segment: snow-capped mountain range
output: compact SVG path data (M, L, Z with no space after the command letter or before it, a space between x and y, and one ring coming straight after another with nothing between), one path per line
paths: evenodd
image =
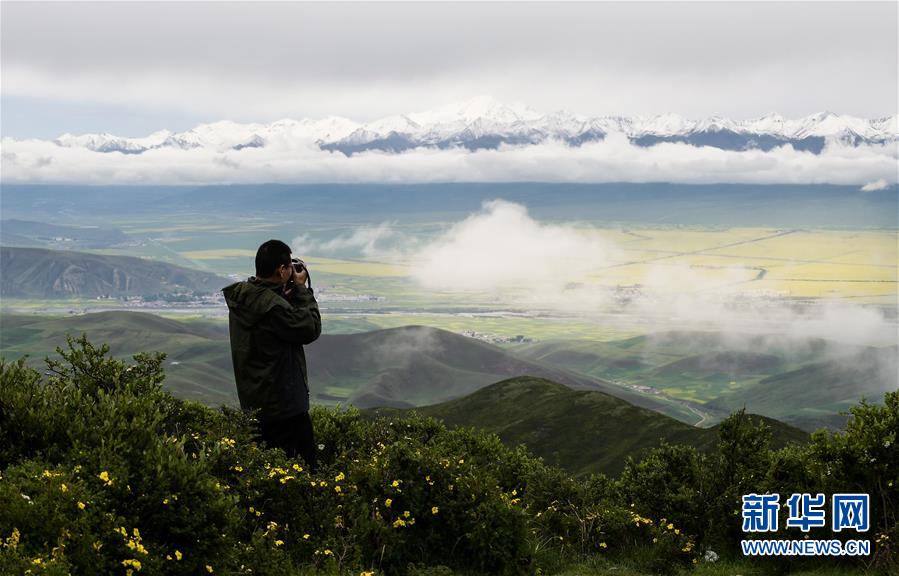
M818 153L830 142L851 146L899 142L899 115L872 120L824 112L797 119L786 119L774 113L750 120L735 120L719 117L693 120L672 113L653 117L581 116L562 111L543 115L526 106L505 104L489 97L479 97L428 111L386 117L369 123L358 123L345 118L332 116L316 120L283 119L269 124L243 124L227 121L199 125L190 130L178 133L162 130L141 138L125 138L106 133L77 135L65 134L54 140L56 145L109 153L140 154L153 149L190 149L199 148L221 152L278 145L312 145L324 150L350 155L366 151L400 152L418 147L480 149L491 149L504 145L528 145L555 139L574 146L605 139L610 133L622 133L634 144L645 147L667 142L678 142L698 146L710 146L728 150L769 149L788 144L796 149Z

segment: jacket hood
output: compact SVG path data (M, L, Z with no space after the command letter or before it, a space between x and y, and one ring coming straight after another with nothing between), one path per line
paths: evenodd
M222 289L225 300L232 315L242 324L249 326L255 325L260 320L274 307L280 307L289 308L289 303L281 296L275 292L276 285L251 278L247 281L237 282Z

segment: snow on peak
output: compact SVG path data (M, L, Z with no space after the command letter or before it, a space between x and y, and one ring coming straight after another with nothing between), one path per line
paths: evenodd
M80 147L99 152L120 152L134 155L156 148L205 148L221 152L269 146L324 146L329 149L355 151L397 145L390 135L399 135L405 146L483 145L487 142L535 143L547 138L558 138L574 144L601 139L613 131L644 143L656 141L678 141L708 145L710 133L731 132L736 134L734 142L723 146L755 145L758 136L767 136L783 142L813 138L823 138L853 145L865 142L882 143L899 139L897 116L869 120L825 111L790 121L777 113L769 113L755 119L739 120L715 116L696 120L672 113L646 117L599 116L595 117L580 116L561 110L543 115L519 103L507 104L489 96L479 96L424 111L389 116L362 124L339 116L297 120L286 118L267 124L224 121L200 124L189 130L177 133L162 130L141 138L125 138L106 133L74 135L67 133L54 140L55 144L65 147Z
M434 125L459 122L469 124L481 119L496 123L509 124L519 121L538 120L542 115L527 106L518 103L510 104L503 103L490 96L482 95L466 100L452 103L426 111L413 113L408 115L412 120L421 125Z

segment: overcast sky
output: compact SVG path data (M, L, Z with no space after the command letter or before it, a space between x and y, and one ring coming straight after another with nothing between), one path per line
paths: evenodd
M691 117L722 115L742 120L774 111L793 118L824 110L870 118L897 114L897 3L679 3L361 3L2 3L2 136L51 138L65 132L106 132L137 137L159 129L185 130L200 122L227 119L241 122L338 115L362 122L392 114L420 111L485 93L505 102L522 102L543 113L561 109L585 115L679 113Z

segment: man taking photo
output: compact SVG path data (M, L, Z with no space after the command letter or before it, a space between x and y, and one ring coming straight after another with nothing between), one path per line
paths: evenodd
M292 262L290 246L281 241L272 239L262 244L258 249L255 260L255 276L222 289L229 311L229 331L234 372L241 409L257 409L262 439L268 446L282 448L290 458L300 454L310 469L315 469L315 443L309 411L309 393L306 363L303 346L316 340L321 334L321 317L311 286L307 286L308 273L301 261Z

